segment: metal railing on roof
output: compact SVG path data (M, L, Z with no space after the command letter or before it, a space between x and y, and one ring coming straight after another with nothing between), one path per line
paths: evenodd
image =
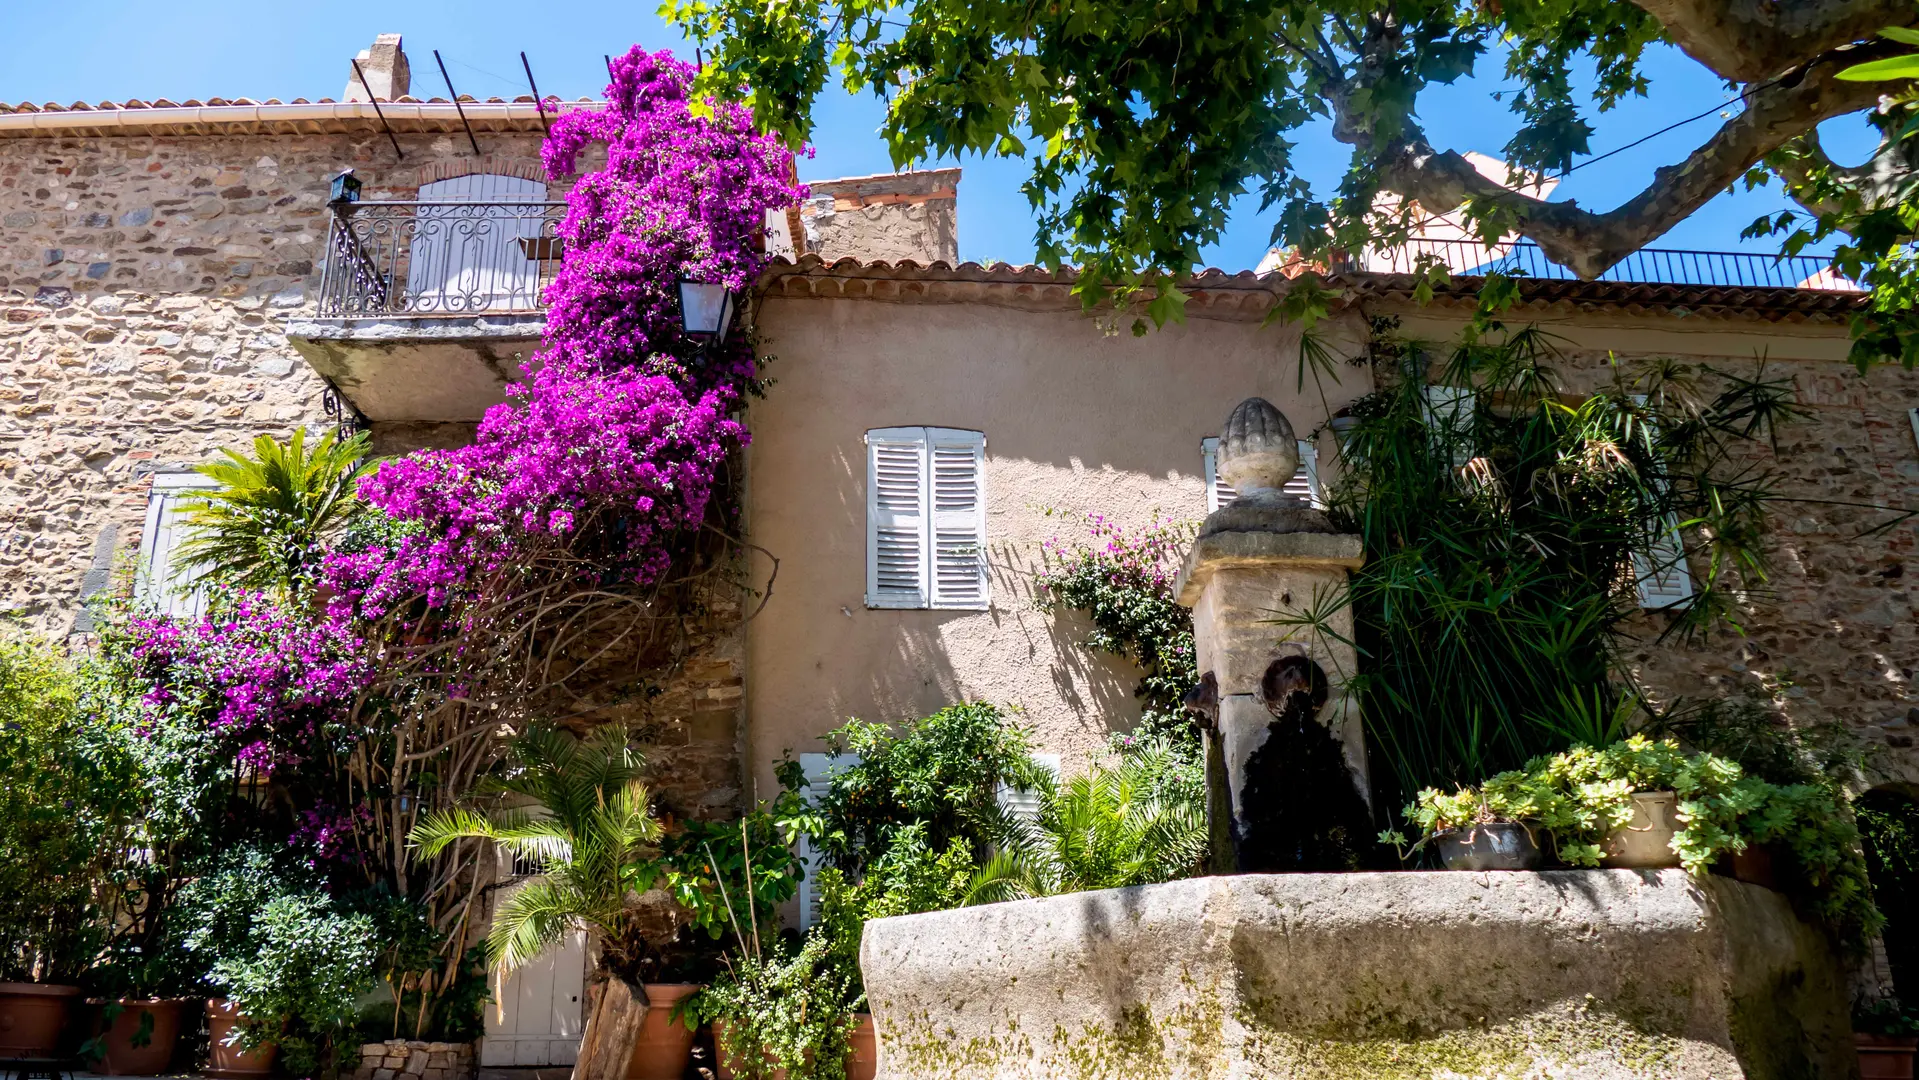
M395 315L453 315L533 313L543 310L542 293L560 266L561 244L557 230L567 204L553 201L371 201L337 204L333 210L317 313L321 318L356 318Z
M1857 285L1830 272L1828 257L1812 255L1779 256L1756 253L1658 249L1640 249L1605 272L1598 280L1608 282L1733 287L1804 289L1824 291L1860 291ZM1537 280L1575 281L1578 275L1548 259L1534 242L1517 242L1489 247L1477 241L1413 237L1402 246L1336 262L1336 271L1411 274L1430 263L1446 267L1454 276L1482 276L1492 273Z

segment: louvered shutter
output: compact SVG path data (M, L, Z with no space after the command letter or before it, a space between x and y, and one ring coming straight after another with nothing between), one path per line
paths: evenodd
M1010 814L1029 823L1037 823L1041 808L1041 793L1036 790L1019 789L1002 783L997 789L996 798L999 806ZM1060 774L1060 757L1056 754L1032 754L1031 759L1057 781Z
M217 486L217 482L199 473L157 473L153 479L136 567L135 595L142 604L167 615L190 618L203 614L207 605L205 591L194 586L204 571L185 569L177 564L176 553L187 535L185 496Z
M928 606L930 591L926 551L928 544L928 458L925 428L882 428L867 433L868 462L867 606L878 608L919 608Z
M809 838L800 837L796 853L805 871L797 893L800 911L801 929L808 929L819 922L821 897L817 885L819 871L825 867L825 859ZM802 753L799 758L805 781L803 796L808 806L815 806L827 791L831 776L836 772L860 765L861 758L854 754Z
M988 607L988 586L984 548L985 532L983 460L984 438L980 433L930 427L927 432L932 478L932 542L930 554L933 571L933 608L978 609Z
M1325 503L1318 473L1317 450L1311 442L1301 440L1297 443L1300 463L1293 477L1282 486L1283 492L1306 499L1314 508L1324 509ZM1217 465L1219 439L1210 436L1201 442L1207 493L1207 508L1210 513L1238 498L1238 492L1218 474Z
M1693 597L1693 585L1686 562L1682 535L1676 514L1668 514L1648 550L1633 549L1632 557L1637 589L1642 609L1658 610L1679 604ZM1635 395L1634 400L1643 407L1647 401L1643 395Z

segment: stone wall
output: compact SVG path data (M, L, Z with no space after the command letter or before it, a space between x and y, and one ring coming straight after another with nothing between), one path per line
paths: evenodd
M474 1045L470 1043L447 1043L397 1039L362 1045L360 1063L351 1074L351 1080L468 1080L475 1075Z
M1847 364L1774 360L1766 365L1767 377L1790 380L1795 400L1809 415L1780 426L1776 446L1762 438L1744 445L1737 464L1771 474L1777 500L1769 508L1769 581L1749 581L1729 627L1691 641L1664 639L1670 620L1653 612L1636 621L1639 646L1626 655L1639 679L1663 702L1714 697L1755 702L1800 725L1839 720L1883 751L1879 762L1890 778L1919 783L1919 688L1919 521L1899 518L1904 509L1919 509L1919 443L1908 410L1919 404L1919 373L1884 366L1861 375ZM1568 368L1575 383L1608 378L1605 355L1582 354ZM1730 356L1711 362L1722 370L1751 375L1756 367L1753 358Z
M463 171L537 170L538 134L487 134L480 161L465 152L465 136L402 134L403 163L378 130L361 134L145 136L0 140L0 609L56 636L71 629L83 581L91 568L125 564L139 539L151 473L211 460L220 448L322 424L322 384L287 344L282 321L310 310L326 242L328 181L342 166L353 166L374 195L405 196L424 181Z
M817 254L830 261L845 257L896 262L907 258L923 265L938 261L955 264L959 261L957 239L957 188L961 170L952 168L809 182L809 198L799 209L805 244L801 252Z

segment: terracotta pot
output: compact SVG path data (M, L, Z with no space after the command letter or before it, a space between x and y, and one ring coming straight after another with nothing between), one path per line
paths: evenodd
M1603 846L1602 866L1608 868L1647 869L1666 868L1680 866L1679 856L1672 849L1671 842L1679 827L1676 819L1677 795L1671 791L1633 793L1633 817L1627 824L1608 835Z
M60 1036L65 1027L70 1003L82 993L76 986L21 983L0 983L0 1058L44 1058L53 1056L58 1047Z
M680 1080L689 1059L695 1033L683 1020L673 1018L673 1007L701 988L692 984L648 984L644 985L650 1007L643 1019L627 1073L628 1080Z
M1919 1038L1908 1036L1888 1036L1864 1034L1855 1034L1854 1038L1860 1062L1860 1076L1865 1080L1915 1080L1915 1054L1919 1052Z
M1517 823L1495 822L1442 831L1434 835L1436 846L1446 870L1483 871L1527 871L1537 869L1544 857L1534 837L1526 827Z
M873 1018L869 1013L857 1014L858 1024L851 1033L849 1050L846 1063L847 1080L875 1080L878 1064L876 1030Z
M1740 881L1774 889L1779 888L1779 862L1770 846L1752 844L1743 851L1729 855L1726 860L1731 876Z
M250 1080L271 1074L277 1055L277 1046L269 1043L251 1052L245 1052L227 1042L236 1027L246 1019L227 999L209 999L205 1005L209 1032L209 1061L202 1075L219 1080Z
M119 999L111 1003L94 1002L103 1010L94 1027L101 1040L101 1072L117 1076L155 1076L166 1072L178 1039L183 1002L176 1000L144 999ZM112 1004L120 1007L110 1024L105 1021L105 1012Z

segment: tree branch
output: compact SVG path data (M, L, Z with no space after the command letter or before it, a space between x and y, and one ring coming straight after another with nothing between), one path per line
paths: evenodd
M1883 138L1871 158L1857 167L1838 166L1825 152L1816 128L1809 130L1771 163L1774 170L1785 182L1787 193L1808 212L1818 217L1840 216L1886 208L1898 202L1915 169L1904 148ZM1856 197L1857 205L1847 205L1845 195Z
M1828 118L1864 110L1876 103L1884 85L1837 80L1836 72L1850 65L1901 51L1889 42L1836 50L1817 58L1801 72L1749 91L1745 107L1679 164L1658 169L1651 185L1610 212L1588 212L1572 201L1551 203L1517 192L1483 176L1459 153L1435 151L1417 125L1407 120L1401 139L1377 146L1368 122L1350 105L1354 84L1328 89L1335 109L1334 135L1342 141L1374 156L1380 186L1437 211L1473 203L1473 216L1535 240L1547 256L1588 281L1658 237L1729 186L1766 155Z
M1766 80L1801 64L1807 56L1819 56L1853 42L1871 39L1880 28L1919 24L1919 9L1909 0L1632 0L1661 23L1675 44L1691 57L1729 82L1750 84Z

